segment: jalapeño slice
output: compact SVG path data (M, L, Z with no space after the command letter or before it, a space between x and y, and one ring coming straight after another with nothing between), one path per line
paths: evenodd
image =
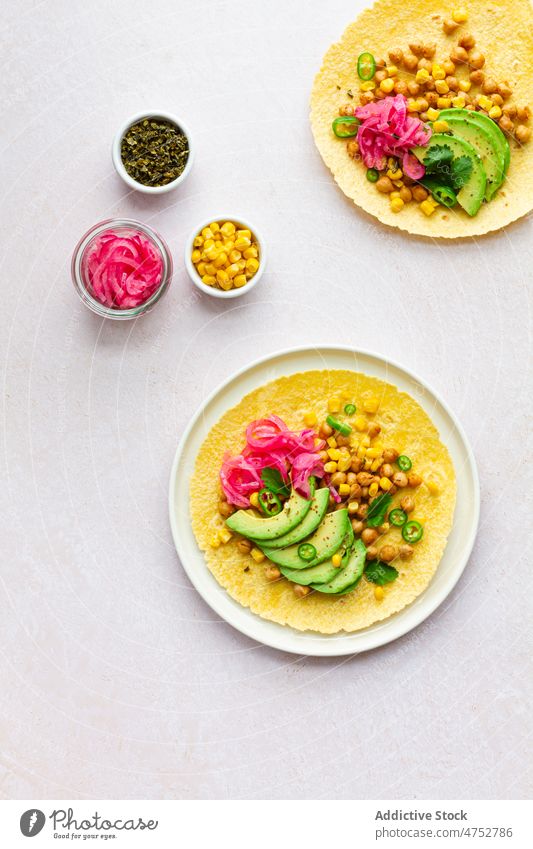
M407 520L407 515L405 511L399 508L394 508L389 514L389 521L393 526L398 527L402 527Z
M334 416L328 415L326 419L327 424L333 429L339 432L342 436L347 436L351 433L352 429L348 424L338 421Z
M408 472L412 467L412 461L408 456L404 455L400 455L397 459L397 464L401 471Z
M405 541L409 543L416 543L422 538L424 530L421 524L415 520L410 520L403 525L402 530L402 536Z
M357 63L357 69L358 75L361 80L367 81L373 79L376 69L376 64L374 56L370 52L365 52L359 55Z
M339 138L348 138L356 136L359 128L360 122L358 118L351 116L338 116L332 123L332 129L334 134Z
M316 557L317 553L315 546L309 543L302 543L298 548L298 555L300 559L306 562L310 562Z
M271 517L277 515L282 509L281 501L277 494L266 488L262 488L258 494L258 500L260 508L265 515Z

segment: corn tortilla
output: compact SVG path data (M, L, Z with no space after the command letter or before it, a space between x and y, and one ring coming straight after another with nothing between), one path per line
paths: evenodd
M452 524L456 492L455 474L450 456L430 418L413 398L390 384L361 373L346 370L318 371L300 373L271 382L245 396L239 404L228 411L210 431L199 452L190 485L190 508L193 530L208 567L222 587L237 601L265 619L303 631L309 630L326 634L357 631L392 615L413 601L429 584L441 559ZM213 535L225 525L218 511L220 492L218 473L225 452L240 453L244 445L244 431L250 421L272 414L280 416L292 430L301 430L304 426L303 417L305 412L315 412L320 422L327 416L327 399L343 394L359 407L366 392L380 398L378 413L368 418L381 423L383 430L383 442L408 455L413 460L413 470L434 480L439 485L439 495L431 495L425 484L413 491L417 509L411 517L423 520L425 532L411 560L395 562L400 574L394 583L386 587L384 600L378 603L374 596L374 585L363 578L353 593L335 599L316 592L303 599L297 599L288 580L268 582L265 577L265 563L258 563L238 550L235 539L215 549L210 544ZM391 529L386 540L396 543L401 541L399 529ZM402 497L401 490L394 496L393 507Z
M388 49L399 48L408 52L408 43L437 43L436 60L447 57L461 30L447 37L442 30L442 21L450 15L451 5L420 0L404 3L394 0L378 0L373 7L366 10L346 29L339 42L331 46L315 79L311 97L311 125L315 141L322 157L342 191L361 208L382 222L413 234L439 238L451 238L479 236L501 228L530 212L533 207L533 141L521 147L511 140L511 160L506 180L491 202L482 206L477 215L470 218L459 206L449 209L439 206L432 216L426 217L416 203L409 203L398 213L392 212L387 198L366 180L366 167L348 156L345 143L333 135L331 125L340 107L348 101L346 90L353 89L355 104L360 84L356 68L358 54L367 51L388 61ZM473 0L464 5L469 15L464 28L476 38L476 47L485 55L487 75L499 82L508 81L513 91L511 102L521 106L531 104L531 68L533 64L533 15L530 0L500 0L496 3ZM465 78L465 72L458 65L457 78Z

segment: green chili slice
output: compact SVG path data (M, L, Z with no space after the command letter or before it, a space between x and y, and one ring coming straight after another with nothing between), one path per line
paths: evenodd
M404 510L398 508L394 508L389 514L389 521L393 526L398 527L402 527L407 520L407 515Z
M379 172L374 168L368 168L366 172L366 177L369 182L374 183L379 179Z
M352 116L338 116L332 123L332 129L334 134L339 138L348 138L356 136L357 134L360 123L359 119Z
M327 424L332 428L337 431L344 436L348 436L352 432L352 428L347 424L339 421L329 414L326 419Z
M449 187L438 183L438 181L431 178L424 178L421 182L424 187L429 190L433 197L441 204L447 207L453 207L457 202L457 197L453 190Z
M365 81L371 80L374 76L376 69L376 64L374 56L370 52L365 52L359 55L357 63L357 70L359 78Z
M266 488L262 488L258 494L258 500L260 508L264 514L270 517L276 515L281 512L282 508L281 501L277 494Z
M346 404L344 408L344 413L347 415L351 416L355 414L356 412L356 406L353 404Z
M409 543L416 543L423 537L424 530L421 524L415 520L410 520L403 525L402 532L402 536L405 541Z
M310 562L316 557L317 553L315 546L309 543L302 543L298 548L298 555L300 559L306 562Z
M412 467L412 461L408 456L404 455L400 455L396 462L401 471L408 472Z

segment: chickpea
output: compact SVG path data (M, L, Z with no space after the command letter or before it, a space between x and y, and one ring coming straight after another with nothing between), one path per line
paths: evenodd
M356 457L352 457L351 466L351 470L355 473L359 472L361 468L362 464L362 460L360 458Z
M516 140L521 144L525 144L530 140L531 136L531 129L521 124L516 127L515 136Z
M391 463L395 462L399 455L399 451L393 448L386 448L383 453L383 458L386 463Z
M500 83L498 86L498 92L501 97L505 100L509 98L512 94L512 90L507 83Z
M392 63L398 66L402 63L403 57L403 51L398 48L397 49L393 49L388 52L389 57Z
M404 67L409 71L414 72L417 67L418 61L417 57L413 55L408 54L404 55L403 62Z
M388 563L394 560L398 555L398 548L393 545L387 544L382 547L379 551L379 558L383 561Z
M299 598L303 598L307 596L311 591L310 587L297 584L296 583L293 587L294 594Z
M407 96L408 90L406 82L402 80L398 80L395 84L394 88L395 94L399 94L403 96Z
M350 488L350 499L355 499L355 500L359 499L362 495L362 490L361 486L357 483L353 483Z
M503 111L504 115L511 119L512 119L516 118L517 114L517 109L516 105L512 104L504 107L502 111Z
M369 427L368 432L368 436L372 439L376 437L381 431L381 427L380 425L376 423L372 423Z
M331 508L335 507L337 502L336 501L331 493L330 494L328 500L328 506Z
M368 511L368 505L366 504L360 504L359 510L358 510L357 514L356 514L358 518L362 520L366 519Z
M377 70L374 75L374 81L379 84L380 83L385 80L388 76L387 70L383 69L381 70Z
M363 500L367 500L369 495L369 488L370 487L366 486L361 488L361 499Z
M379 100L383 99L388 96L387 93L380 88L378 88L374 93L374 98L375 100Z
M356 483L356 476L354 472L351 471L347 473L346 478L346 483L351 486Z
M357 482L362 486L369 486L373 481L373 476L371 473L364 471L358 473L357 478Z
M415 97L419 95L420 93L420 85L414 81L409 81L407 84L408 91L411 96Z
M410 496L406 496L401 499L400 504L401 508L403 509L405 513L412 513L415 508L415 503L414 499Z
M456 68L455 64L454 63L450 58L442 62L442 67L446 74L447 75L454 75Z
M241 553L245 554L249 554L252 548L252 544L249 540L245 539L240 539L237 543L237 547Z
M486 78L482 86L482 92L488 95L493 94L497 91L498 86L494 79L490 78Z
M386 67L386 61L382 58L375 58L375 62L377 70L378 69L382 69Z
M420 60L419 58L417 65L418 69L424 69L428 71L431 71L432 67L432 62L425 58L421 58Z
M388 193L392 192L395 188L392 182L388 176L384 175L379 178L375 184L378 191L382 193Z
M267 580L271 581L278 580L281 576L281 572L276 566L270 565L265 567L265 576Z
M407 544L402 544L399 548L399 554L401 559L409 559L412 555L414 551L413 547Z
M354 114L355 108L353 104L348 103L343 106L339 109L339 115L342 116L353 116Z
M485 57L477 50L473 50L470 54L468 62L469 66L475 70L479 70L484 66L485 62Z
M235 510L234 506L230 504L226 501L220 501L218 507L219 514L225 518L229 517Z
M407 475L403 472L399 471L394 474L392 479L394 484L399 488L405 488L408 484L408 480Z
M427 199L428 195L427 191L424 187L420 186L415 186L412 191L414 199L419 203Z
M368 561L376 560L378 557L378 550L376 546L368 546L367 549L366 553L366 557Z
M324 462L328 462L329 460L329 456L326 450L322 450L318 452L320 459Z
M331 477L331 485L336 488L342 484L346 482L346 473L342 472L335 472Z
M516 117L517 117L519 121L527 121L530 116L530 110L528 106L524 106L522 107L517 107Z
M413 472L409 472L408 477L408 485L413 488L421 485L422 481L421 476Z
M361 538L365 545L372 545L378 538L378 533L375 529L371 528L367 528L361 533Z
M443 30L446 35L451 35L458 27L460 25L450 18L448 18L443 21L443 27L442 25Z
M397 492L397 486L393 484L388 491L388 493L391 497L392 496Z
M349 437L343 435L338 433L336 436L337 447L346 447L350 445L350 441Z
M481 86L484 81L484 72L480 70L474 70L469 74L469 78L473 85Z
M504 101L502 96L498 93L494 93L496 94L491 95L491 99L494 104L499 106L503 106Z
M360 105L364 106L369 103L374 101L374 91L366 91L360 93L359 99Z
M459 82L457 78L453 76L446 76L445 80L450 90L453 91L457 92L459 89Z
M377 528L380 535L383 535L387 533L390 529L390 524L389 522L385 522Z
M320 427L319 431L320 435L327 439L328 438L333 435L333 430L327 422L323 422L320 426Z
M419 110L422 112L426 111L429 108L429 104L426 98L419 98L418 102Z
M381 476L391 478L394 473L394 469L390 463L385 463L380 467L380 472ZM416 190L416 186L413 190L413 195Z
M349 155L353 158L357 157L359 154L359 145L356 139L352 139L347 142L347 151Z
M458 44L467 50L471 50L475 45L475 39L473 35L465 31L458 39Z
M438 93L435 91L427 91L427 89L425 94L427 102L428 101L429 106L435 107L437 105L439 97Z
M361 521L357 519L353 519L351 522L352 528L354 532L356 535L361 534L364 528L364 523Z
M450 54L450 58L454 63L459 64L467 64L469 59L467 51L461 46L456 46L451 50Z
M423 56L427 59L431 59L434 57L436 50L436 44L434 43L430 43L432 44L428 44L424 45L423 50Z
M424 92L427 97L427 93L436 91L435 90L435 80L432 79L434 78L429 78L424 84Z
M416 42L418 43L411 43L409 44L409 48L414 55L417 56L422 56L424 52L424 45L421 43Z
M500 119L498 123L502 131L507 134L512 134L514 131L514 124L512 120L508 116L504 114Z
M404 203L409 203L412 199L412 193L411 189L404 185L404 186L400 188L400 196Z
M423 112L419 113L419 119L424 122L426 122L430 119L429 118L428 112ZM405 180L404 183L405 185Z

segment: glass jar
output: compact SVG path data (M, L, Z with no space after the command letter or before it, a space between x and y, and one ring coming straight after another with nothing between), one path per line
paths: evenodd
M172 258L167 245L160 235L147 225L132 219L108 219L93 226L79 241L74 251L71 265L72 279L77 292L83 302L94 312L102 317L117 320L129 320L145 314L151 310L168 289L172 278L173 268ZM162 264L161 277L156 289L144 300L137 305L123 308L108 305L100 300L93 287L87 260L92 248L97 249L98 240L107 233L130 238L137 235L142 239L148 241L156 256L160 258Z

